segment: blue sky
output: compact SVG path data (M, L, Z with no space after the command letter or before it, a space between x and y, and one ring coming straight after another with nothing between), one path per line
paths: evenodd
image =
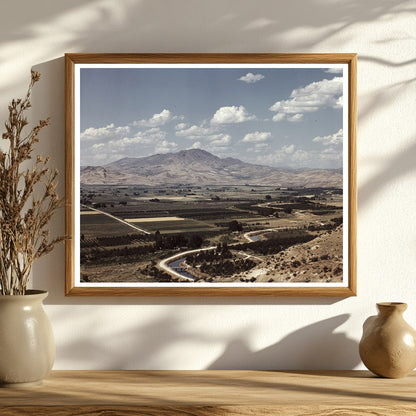
M125 157L143 157L158 153L174 152L192 148L201 148L221 157L233 157L252 163L279 167L342 168L343 115L342 106L343 81L342 71L336 68L273 68L267 67L225 68L80 68L80 119L81 165L103 165Z

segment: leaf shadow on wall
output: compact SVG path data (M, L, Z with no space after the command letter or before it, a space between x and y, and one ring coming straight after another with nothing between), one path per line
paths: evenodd
M226 52L311 52L322 43L356 26L395 16L402 16L414 12L408 0L351 0L347 2L338 2L335 8L331 0L309 0L302 3L302 14L296 3L290 4L285 0L240 1L237 5L234 1L214 0L208 2L181 0L170 2L163 0L144 1L138 0L125 0L119 3L103 0L52 2L48 0L38 0L35 7L22 7L20 2L4 2L0 4L0 15L5 16L0 27L0 55L10 68L7 76L0 80L0 99L19 88L23 69L66 52ZM198 42L193 41L198 35ZM18 15L18 23L14 17Z
M204 358L205 354L209 356L211 344L226 344L227 336L220 335L207 331L203 328L190 327L181 318L181 314L175 306L170 306L156 316L150 316L143 311L137 310L137 315L129 321L121 319L116 326L104 319L105 311L95 314L87 313L89 319L85 319L83 307L75 308L69 320L66 311L58 310L55 315L55 321L59 327L65 326L65 337L56 337L57 353L57 361L63 362L64 367L67 363L77 363L78 369L137 369L148 370L166 368L181 368L188 367ZM190 350L196 351L193 355L186 351ZM64 338L70 333L69 339Z
M265 348L257 350L249 346L252 341L255 326L242 327L231 335L207 332L199 328L189 329L180 318L167 310L164 314L149 320L138 316L134 327L113 329L110 337L111 329L101 322L83 322L72 325L65 314L58 312L56 318L68 322L67 330L71 332L71 340L57 339L57 361L72 363L76 362L79 369L137 369L148 370L164 368L192 368L196 365L209 370L221 369L293 370L324 369L352 369L359 364L358 343L343 332L334 332L350 318L349 314L338 315L306 326L295 331ZM183 355L180 351L191 351L195 351L195 356ZM219 345L224 345L223 352L212 351ZM82 312L74 311L75 315ZM176 361L171 358L177 356Z
M78 368L83 369L129 370L134 369L147 370L172 367L172 357L168 358L170 349L175 347L177 343L199 343L212 342L212 337L183 329L180 319L171 313L145 321L138 315L133 327L123 327L122 322L118 328L110 328L97 317L94 324L90 313L90 322L84 322L73 328L70 341L64 341L57 339L57 361L63 360L69 363L77 363ZM68 322L68 328L77 317L70 322L65 314L61 314L56 319Z
M358 189L358 198L360 206L364 207L384 188L388 186L392 182L394 182L403 177L416 170L416 137L409 146L392 157L383 164L383 167Z
M358 343L354 340L347 337L345 333L335 333L336 328L340 326L348 320L350 314L343 314L320 321L297 330L288 335L276 343L263 349L256 351L250 348L248 340L244 338L236 338L228 343L222 355L209 365L207 369L213 370L220 369L274 369L285 370L302 368L303 370L314 369L333 369L337 368L352 369L361 362L358 353Z

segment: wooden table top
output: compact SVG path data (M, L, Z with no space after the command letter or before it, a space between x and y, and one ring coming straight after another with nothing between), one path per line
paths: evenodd
M0 415L86 415L189 415L207 416L220 415L283 415L287 416L332 415L359 416L368 414L395 416L416 415L416 373L402 379L389 379L379 378L366 371L260 371L224 370L220 371L53 371L41 386L15 389L0 389Z

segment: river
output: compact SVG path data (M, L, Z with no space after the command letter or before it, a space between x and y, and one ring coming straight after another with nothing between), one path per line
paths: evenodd
M172 270L184 277L188 278L189 279L195 280L198 278L193 275L185 270L179 265L183 262L186 261L186 256L178 259L173 260L173 261L166 264L167 268ZM257 235L250 235L250 237L245 237L248 239L252 241L259 241L259 236ZM234 245L239 243L234 243L236 244L231 244L230 246ZM213 249L216 247L212 247L208 249ZM203 250L208 250L206 249L200 249ZM193 250L196 251L201 251L199 250Z
M189 273L180 266L180 262L181 263L186 260L186 257L182 257L182 258L177 259L167 264L167 266L183 276L194 280L196 277Z

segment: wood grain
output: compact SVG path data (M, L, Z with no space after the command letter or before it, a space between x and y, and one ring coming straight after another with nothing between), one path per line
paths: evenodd
M222 53L196 54L117 54L78 54L70 53L65 55L66 71L66 175L65 179L66 191L66 233L73 238L66 241L66 275L65 292L66 296L170 296L222 296L227 297L246 296L277 297L275 296L342 297L356 296L357 292L356 273L356 197L357 189L356 174L356 53L288 54L275 54L263 53L243 54L239 53L227 54ZM75 104L74 77L76 64L89 64L138 64L142 63L165 64L203 63L210 64L222 63L269 64L277 63L298 64L348 64L349 69L348 78L349 82L348 101L349 156L348 161L349 186L348 227L349 234L348 251L348 287L334 287L330 285L321 287L310 287L306 284L300 284L300 287L197 287L193 286L185 287L125 287L76 287L74 272L75 268L74 243L74 186L75 174L74 170L75 122Z
M34 408L25 406L13 407L0 407L4 416L25 416L30 415L39 416L43 415L64 416L136 416L140 415L153 416L262 416L363 416L367 415L376 416L415 416L415 406L402 406L398 407L392 406L388 408L379 406L363 406L349 407L339 406L335 407L323 405L321 406L299 406L295 408L292 406L282 406L278 408L275 406L265 406L259 405L248 408L245 406L221 406L217 407L207 406L173 406L162 408L158 407L142 406L135 407L127 406L107 406L99 409L95 406L85 406L81 407L73 406L47 406Z
M119 63L123 64L140 63L210 63L244 63L248 64L259 63L269 64L278 63L299 63L303 64L314 63L332 63L339 64L348 63L356 58L356 54L352 53L314 53L308 54L286 53L277 54L269 53L185 53L138 54L112 53L99 54L100 53L69 53L65 56L75 64L84 63L98 64L101 63Z
M348 194L349 198L348 215L348 229L349 233L348 250L348 270L349 288L353 294L357 295L357 248L356 244L357 226L357 181L356 142L357 108L357 58L355 54L349 61L349 81L348 99L349 103L348 112L348 134L349 138L348 147L348 166L349 170L348 187L349 185Z
M74 70L75 66L73 61L66 55L65 60L65 132L66 139L65 142L65 233L68 238L65 242L65 290L67 294L75 285L74 270L75 256L74 258L75 248L74 240L75 232L74 212L75 182L74 155L75 143L75 119L74 98L75 94L74 89Z
M66 296L137 296L160 297L179 296L213 297L217 296L230 297L239 297L243 296L248 297L258 296L265 297L275 297L279 296L286 297L297 297L301 296L316 297L344 297L355 296L356 292L347 287L308 287L304 286L300 287L275 287L271 288L265 287L197 287L168 287L158 288L157 286L149 287L81 287L70 286L74 278L67 280L67 287Z
M310 371L306 372L282 371L54 371L40 387L13 389L0 389L0 415L11 415L107 415L196 415L200 416L225 415L241 415L245 416L270 415L301 416L324 415L376 415L403 416L416 414L416 373L404 379L386 379L374 377L368 371Z

